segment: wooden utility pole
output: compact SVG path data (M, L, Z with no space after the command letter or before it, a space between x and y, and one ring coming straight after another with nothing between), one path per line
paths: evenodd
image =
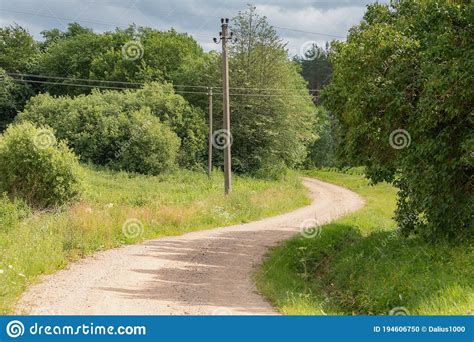
M208 100L209 98L208 111L209 129L208 136L208 173L209 179L212 175L212 164L213 142L213 102L212 98L213 94L213 89L212 87L208 87Z
M224 173L225 193L226 195L230 194L232 190L231 167L231 141L230 118L229 86L228 56L228 51L227 46L228 40L232 40L232 35L229 34L228 27L229 19L221 19L221 26L222 56L223 62L222 66L223 82L223 127L225 135L224 136Z

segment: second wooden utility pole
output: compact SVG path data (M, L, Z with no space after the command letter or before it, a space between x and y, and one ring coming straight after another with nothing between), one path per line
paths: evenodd
M208 91L208 97L209 101L208 108L209 131L208 138L208 176L211 177L212 175L212 164L213 142L213 102L212 98L213 94L213 88L209 86Z
M229 85L228 56L228 51L227 46L228 40L232 40L232 34L229 35L228 27L229 19L221 19L221 27L222 53L223 63L222 67L223 79L223 116L224 142L224 175L225 193L226 195L230 194L232 190L231 167L231 142L230 119Z

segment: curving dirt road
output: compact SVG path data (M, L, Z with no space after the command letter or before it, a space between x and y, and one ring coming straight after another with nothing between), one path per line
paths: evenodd
M189 233L181 236L150 240L138 245L127 246L99 253L72 264L66 269L42 278L41 282L30 287L17 303L17 313L41 314L96 315L100 314L157 315L259 314L278 314L256 291L252 278L256 266L260 264L267 249L299 232L301 226L315 219L321 224L362 207L365 203L358 195L346 189L317 180L305 178L304 183L311 192L312 204L289 213L245 224Z

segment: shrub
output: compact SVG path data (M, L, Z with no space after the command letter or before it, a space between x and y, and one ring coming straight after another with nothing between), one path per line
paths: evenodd
M168 126L161 123L156 117L152 116L149 109L145 108L140 111L133 113L127 120L122 128L122 132L126 132L127 139L120 143L120 147L116 154L116 161L112 166L116 169L120 169L142 173L156 175L164 171L172 169L176 164L176 159L180 144L179 138Z
M339 152L354 165L364 165L370 180L391 182L400 189L396 219L404 234L420 234L430 241L447 240L462 240L473 237L472 205L474 200L472 177L474 171L473 144L473 124L474 88L472 83L473 53L472 15L474 7L473 2L401 1L392 7L376 4L370 6L361 24L353 28L346 42L335 43L332 47L331 57L334 67L333 79L323 92L325 106L337 115L340 124L341 140L338 144Z
M12 201L9 199L6 193L3 193L0 197L0 232L5 231L19 223L22 219L26 217L30 214L30 210L26 203L23 200L19 199Z
M286 175L288 171L288 167L286 165L283 161L276 158L267 157L262 159L258 169L251 173L255 177L263 179L278 180L283 179Z
M52 130L47 127L36 128L33 124L26 122L21 124L9 126L4 134L0 136L0 192L7 192L10 198L21 198L34 208L49 208L61 205L77 198L81 191L78 162L76 156L61 142L57 142Z
M147 155L147 160L155 159L154 164L161 165L158 169L163 170L172 166L177 158L182 166L191 166L198 163L205 145L205 125L200 111L190 106L181 96L174 94L172 86L153 83L140 90L128 91L94 91L89 95L82 95L75 97L53 97L47 94L41 94L31 99L23 112L19 114L18 120L28 120L40 124L46 124L54 128L58 138L67 140L70 147L80 156L81 160L101 165L119 166L127 171L136 171L137 165L128 168L127 163L122 159L126 158L130 161L130 155L123 154L120 150L126 142L129 150L138 152L143 156ZM151 137L158 137L157 133L149 132L150 128L144 128L145 121L150 121L152 127L165 126L169 128L160 127L157 132L162 132L165 136L155 143ZM163 149L156 149L157 145L163 144L168 140L169 153L151 154ZM128 136L138 129L146 134L146 138L136 139ZM140 166L141 172L156 174L157 167L146 169ZM181 140L181 148L176 149L176 134ZM134 115L139 110L141 115Z

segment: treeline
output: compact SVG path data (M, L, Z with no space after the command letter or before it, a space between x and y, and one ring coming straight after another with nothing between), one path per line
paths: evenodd
M111 32L99 33L73 22L64 32L57 29L42 31L43 41L38 43L23 27L15 25L0 29L0 65L3 81L0 86L0 130L13 122L18 113L25 112L18 117L53 128L59 139L65 139L82 160L132 171L157 173L177 165L189 168L203 168L207 158L207 86L214 86L214 130L222 129L221 58L217 52L206 53L190 35L172 30L163 32L148 28L133 26ZM311 77L306 61L289 60L285 44L265 19L257 15L255 8L251 6L232 20L232 30L238 41L231 46L230 59L233 167L235 172L274 177L278 177L285 172L286 168L320 164L324 159L316 153L316 143L320 137L327 140L328 115L322 110L315 107L301 72ZM138 111L142 119L153 116L180 138L176 154L162 164L170 167L138 167L129 162L120 162L114 156L122 147L131 129L125 129L120 122L124 116L136 125ZM217 150L213 161L218 167L222 162L222 154ZM139 143L131 141L129 147Z

